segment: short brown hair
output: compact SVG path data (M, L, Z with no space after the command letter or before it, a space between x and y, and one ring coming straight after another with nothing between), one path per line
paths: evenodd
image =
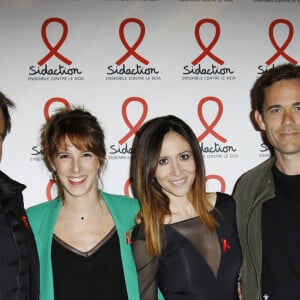
M86 150L90 151L98 157L102 169L104 165L106 157L106 152L104 140L104 133L100 125L97 120L97 118L83 108L79 107L74 107L70 108L66 108L60 109L54 114L50 118L41 128L41 142L43 149L43 155L44 161L49 171L53 172L52 161L57 154L59 146L64 145L66 138L67 137L75 147L81 150ZM62 192L59 182L58 181L59 196Z

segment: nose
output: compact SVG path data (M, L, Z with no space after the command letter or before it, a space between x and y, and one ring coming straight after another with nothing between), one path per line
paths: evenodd
M72 161L71 167L71 171L75 173L78 172L79 172L80 168L80 163L79 159L73 158Z
M172 163L172 170L175 175L178 176L181 174L181 167L179 162L176 161Z
M294 122L293 112L291 111L284 111L283 118L283 123L285 124L289 124Z

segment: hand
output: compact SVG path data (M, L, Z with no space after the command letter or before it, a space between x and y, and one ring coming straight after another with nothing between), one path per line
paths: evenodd
M239 281L238 284L238 294L239 300L242 300L242 296L241 285Z

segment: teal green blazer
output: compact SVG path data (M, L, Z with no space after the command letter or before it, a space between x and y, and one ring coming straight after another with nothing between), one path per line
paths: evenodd
M62 205L62 198L55 198L57 199L42 203L27 209L28 218L34 234L36 241L40 263L40 300L54 300L53 276L52 271L51 252L52 240L53 234L59 211ZM135 224L135 215L139 209L139 205L137 199L126 197L127 196L116 195L100 192L103 199L112 215L115 224L119 239L121 256L122 260L128 299L133 300L140 300L139 294L137 273L130 243L128 243L128 233Z

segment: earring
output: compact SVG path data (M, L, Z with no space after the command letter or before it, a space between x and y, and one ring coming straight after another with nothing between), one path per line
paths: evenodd
M55 181L57 180L57 175L56 171L52 171L52 180Z

